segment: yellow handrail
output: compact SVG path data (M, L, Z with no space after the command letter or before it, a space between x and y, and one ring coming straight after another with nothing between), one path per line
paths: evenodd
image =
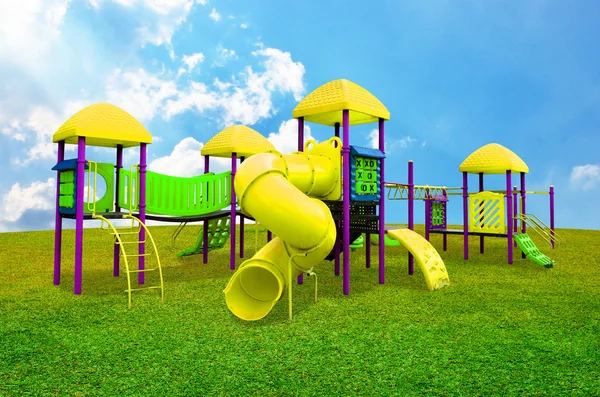
M531 227L537 233L549 244L552 245L552 242L557 243L559 239L561 243L565 242L564 238L559 235L553 230L551 229L542 221L534 214L523 214L521 213L512 218L520 220Z
M88 181L87 200L86 200L88 212L92 212L92 216L94 216L96 212L97 180L97 163L93 161L87 161L88 165ZM92 190L94 194L93 201L90 200ZM93 188L91 182L91 178L92 172L94 176L93 179Z

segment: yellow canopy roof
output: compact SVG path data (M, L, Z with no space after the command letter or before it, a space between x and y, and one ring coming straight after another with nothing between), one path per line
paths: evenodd
M70 144L77 144L79 137L85 137L87 146L114 147L121 144L124 147L130 147L137 146L141 143L152 144L152 136L141 123L128 113L118 107L108 103L96 103L81 110L66 121L55 133L53 137L53 142L58 142L63 141Z
M339 122L342 126L342 111L348 109L350 117L350 125L364 124L378 121L379 118L389 120L390 114L386 107L373 95L368 91L362 87L350 81L343 79L339 79L327 83L316 89L305 97L296 107L293 111L293 118L303 117L307 121L332 126Z
M492 174L503 174L507 171L528 173L529 169L525 162L516 154L502 145L496 143L492 143L481 147L468 156L459 167L460 172Z
M207 156L231 158L233 153L241 157L248 157L254 154L275 150L274 146L262 135L253 129L243 125L235 125L226 128L214 136L205 144L201 150L201 155Z

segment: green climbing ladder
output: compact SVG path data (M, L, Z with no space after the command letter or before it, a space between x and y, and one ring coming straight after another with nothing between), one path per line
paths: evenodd
M535 244L527 233L518 233L514 234L514 238L519 248L521 249L528 259L541 266L548 268L552 268L554 264L554 261L544 254L540 252Z
M215 219L208 221L208 249L211 250L223 248L228 240L230 233L230 217ZM202 253L203 247L203 229L201 229L196 242L194 246L183 250L178 253L177 257L193 255Z

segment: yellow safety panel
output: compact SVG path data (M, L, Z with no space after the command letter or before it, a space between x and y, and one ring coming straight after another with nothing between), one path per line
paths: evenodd
M409 229L397 229L386 231L388 237L399 242L412 253L420 267L424 275L428 289L431 291L439 289L450 284L449 277L443 261L436 249L423 237L417 233Z
M263 135L251 128L243 125L235 125L226 128L211 138L204 146L201 150L201 154L205 156L220 157L231 158L234 152L239 157L248 157L254 154L275 150L274 146Z
M506 234L505 209L505 198L504 194L486 191L469 195L469 232L482 232L494 234Z
M390 115L388 110L379 99L362 87L350 81L343 79L339 79L327 83L319 87L305 97L296 107L293 111L293 118L303 117L307 121L333 126L336 122L342 125L342 111L347 109L349 112L350 125L364 124L368 123L377 122L381 118L389 121Z
M115 147L118 145L123 145L123 147L130 147L137 146L141 143L152 144L152 136L140 122L131 115L122 109L109 103L96 103L81 110L66 121L55 133L53 137L53 142L57 142L64 141L69 144L77 144L79 137L86 137L86 146Z
M492 174L503 174L507 171L528 173L529 169L525 162L516 154L502 145L495 143L491 143L479 148L468 156L459 167L460 172Z

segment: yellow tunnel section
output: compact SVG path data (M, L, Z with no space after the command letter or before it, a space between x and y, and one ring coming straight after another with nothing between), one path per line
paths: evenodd
M244 320L258 320L266 316L281 297L287 286L290 265L292 279L302 273L310 270L330 253L334 246L336 238L336 225L329 209L321 200L338 200L341 196L341 142L339 138L333 137L326 141L318 144L314 141L306 141L305 152L282 154L273 151L253 155L240 164L234 180L234 187L241 210L262 224L276 236L250 259L242 263L230 280L224 291L227 306L233 314Z

